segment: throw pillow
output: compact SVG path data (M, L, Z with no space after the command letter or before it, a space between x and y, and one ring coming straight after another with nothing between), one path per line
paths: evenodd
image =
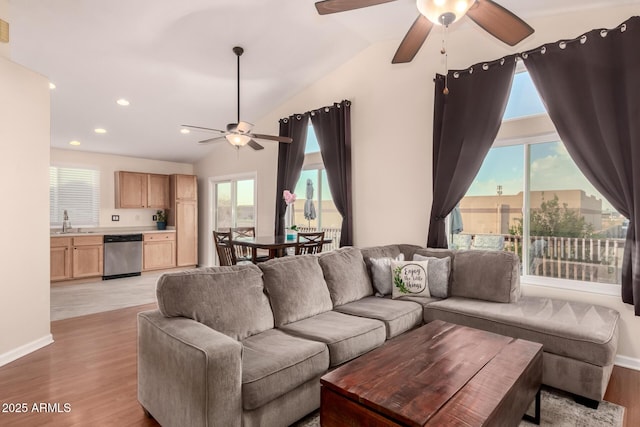
M338 306L358 300L373 294L372 285L360 250L354 247L344 247L339 249L319 254L318 261L322 269L327 286L334 306Z
M396 258L385 257L381 258L370 258L372 281L373 286L376 291L376 296L384 296L392 293L392 286L391 263L392 260L400 261L404 261L404 254L400 253Z
M428 261L428 284L430 293L432 297L443 298L447 298L448 294L451 258L449 257L440 258L423 256L416 253L413 258L414 261Z
M391 261L392 281L392 298L395 299L404 296L415 296L430 297L428 282L428 261Z

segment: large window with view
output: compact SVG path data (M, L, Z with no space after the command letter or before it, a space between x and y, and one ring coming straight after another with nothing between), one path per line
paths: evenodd
M339 245L342 221L342 217L335 207L329 186L326 171L323 164L319 146L316 135L311 124L309 124L305 153L305 159L303 169L294 191L297 197L296 202L292 205L294 222L298 230L303 232L324 231L326 237L332 239L331 248L337 248ZM325 250L330 249L326 245Z
M459 205L461 224L452 224L450 242L453 247L473 246L476 241L486 240L488 235L498 240L500 249L517 253L522 262L522 275L533 277L545 277L548 283L564 283L555 280L570 280L575 284L590 282L601 284L620 284L626 220L595 189L576 166L552 126L528 73L520 72L515 76L502 127L497 140L485 159L473 183Z

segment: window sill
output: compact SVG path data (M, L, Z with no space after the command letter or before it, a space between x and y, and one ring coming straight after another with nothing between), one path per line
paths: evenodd
M521 284L559 289L604 295L621 297L621 286L616 284L610 284L589 282L572 280L568 280L536 276L521 276Z

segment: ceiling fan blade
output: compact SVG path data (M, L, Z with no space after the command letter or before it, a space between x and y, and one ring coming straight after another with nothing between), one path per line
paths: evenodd
M346 11L367 7L390 2L396 0L326 0L322 1L319 1L315 3L316 8L319 14L322 15Z
M430 32L434 24L424 16L420 14L414 22L402 41L396 52L392 61L393 64L411 62L423 44Z
M207 144L224 141L227 139L223 136L221 136L219 137L209 138L209 139L198 141L198 144Z
M252 139L246 144L255 150L261 150L265 148L254 140Z
M520 18L505 8L490 0L478 0L467 12L468 17L490 34L510 46L514 46L534 32L534 29Z
M284 143L292 143L293 139L289 137L278 136L259 134L252 134L252 137L259 139L274 141L276 141Z
M241 121L237 124L236 129L237 131L244 134L245 133L249 133L253 127L254 125L250 123L242 121Z
M193 130L200 131L214 132L222 134L226 134L228 132L221 130L215 129L197 126L192 125L188 125L183 124L181 127Z

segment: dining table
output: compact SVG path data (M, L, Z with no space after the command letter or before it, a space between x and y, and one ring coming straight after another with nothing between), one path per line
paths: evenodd
M291 239L284 235L280 235L276 236L237 237L231 240L230 243L234 245L246 247L251 249L251 259L253 263L256 263L258 257L257 254L259 249L267 250L269 254L269 259L286 256L288 248L295 248L297 244L297 240L295 238ZM332 243L332 238L323 238L323 245Z

